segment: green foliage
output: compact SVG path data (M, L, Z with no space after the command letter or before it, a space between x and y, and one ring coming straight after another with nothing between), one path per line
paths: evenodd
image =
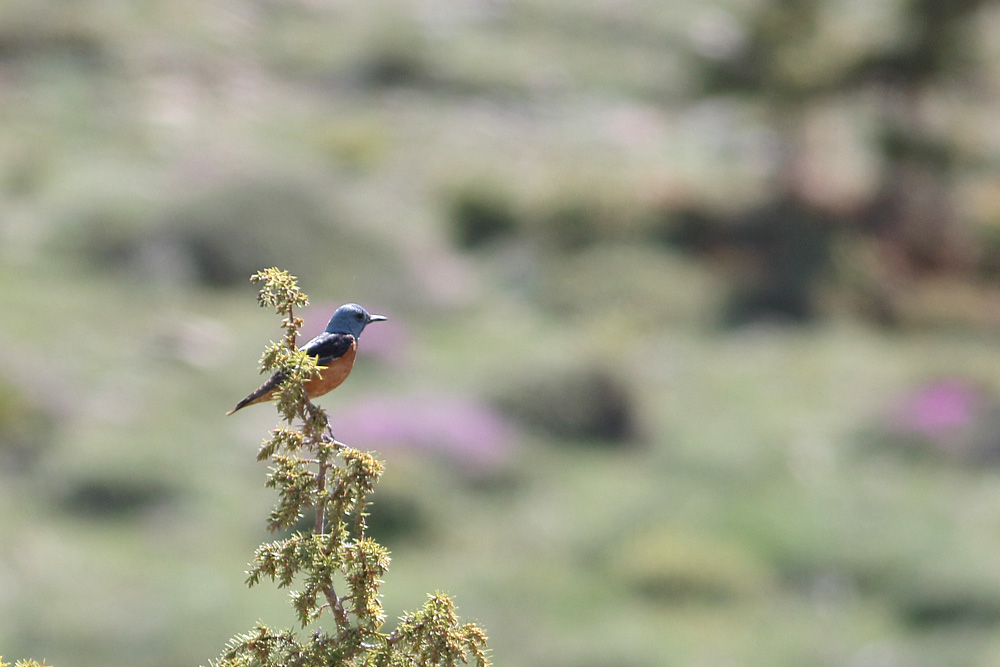
M452 600L438 592L431 596L419 612L405 614L391 634L380 631L385 621L380 588L391 561L387 550L367 535L366 507L385 466L373 456L334 440L325 412L309 401L303 385L317 370L316 361L296 348L295 341L303 320L294 315L294 308L309 304L293 276L274 267L253 275L252 281L263 283L257 301L283 316L284 339L267 347L261 362L263 372L283 374L286 378L274 401L283 421L259 449L258 460L271 462L266 486L278 490L279 500L269 516L268 528L275 532L295 527L308 510L316 513L311 532L295 532L285 538L259 546L248 571L247 584L252 587L267 579L283 588L299 585L289 596L302 630L332 613L335 631L329 633L318 627L304 638L289 629L275 631L261 624L231 640L216 667L300 665L304 667L369 665L390 667L395 665L448 666L473 661L480 667L488 665L485 633L473 624L460 624Z
M473 655L478 665L488 664L488 659L485 653L486 637L481 629L470 623L459 626L453 602L446 596L440 593L434 593L419 612L404 615L395 636L401 645L407 647L418 665L457 664L458 661L466 662L467 653Z

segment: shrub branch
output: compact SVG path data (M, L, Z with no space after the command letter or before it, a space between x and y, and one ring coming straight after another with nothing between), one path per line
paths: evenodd
M262 284L257 302L282 316L283 341L269 344L261 358L263 373L281 373L284 380L272 399L282 421L259 448L257 460L270 463L266 485L276 490L279 497L266 522L270 531L293 531L308 511L315 512L310 532L296 531L257 548L245 580L251 588L267 578L280 587L298 586L289 596L302 630L319 622L327 611L331 612L337 633L327 634L318 626L303 639L293 630L274 631L259 623L249 632L232 638L216 666L221 667L276 667L293 664L300 667L394 666L404 665L452 667L472 661L479 667L489 666L485 633L473 623L459 624L451 598L438 592L430 596L421 610L403 615L391 633L381 632L385 619L379 590L390 563L389 551L365 534L368 500L383 472L384 464L372 455L335 440L326 412L310 402L303 385L318 372L316 360L295 347L302 321L294 309L308 304L308 297L298 289L295 277L273 267L255 274L250 280Z

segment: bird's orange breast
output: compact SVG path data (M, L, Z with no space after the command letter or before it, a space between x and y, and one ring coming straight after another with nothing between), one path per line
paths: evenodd
M357 352L357 341L354 341L349 349L341 356L333 360L316 376L306 382L304 386L308 396L312 398L324 395L344 382L352 370Z

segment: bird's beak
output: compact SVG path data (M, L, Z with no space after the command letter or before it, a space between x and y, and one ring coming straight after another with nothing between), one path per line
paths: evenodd
M381 315L371 315L368 322L383 321L389 319L385 316Z

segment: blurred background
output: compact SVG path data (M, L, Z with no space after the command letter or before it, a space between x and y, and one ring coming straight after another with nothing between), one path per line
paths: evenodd
M986 666L1000 663L1000 3L988 0L217 0L211 1L3 0L0 17L0 654L80 667L204 665L257 620L292 627L286 591L244 588L244 573L274 498L254 454L276 417L267 405L224 416L259 380L255 364L265 344L280 335L277 318L257 307L249 274L275 264L294 273L311 299L304 336L316 334L339 304L354 300L391 319L366 330L356 370L346 385L323 399L341 441L380 452L388 466L371 511L375 535L394 555L383 591L390 621L437 589L454 595L461 615L486 627L498 666Z

